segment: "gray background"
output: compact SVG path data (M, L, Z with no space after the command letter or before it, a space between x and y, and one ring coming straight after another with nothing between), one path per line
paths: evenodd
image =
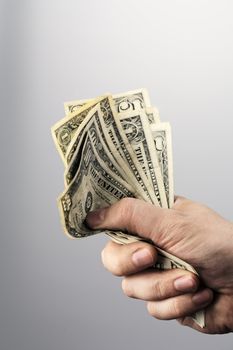
M115 93L142 87L148 87L152 101L160 110L162 120L171 122L173 130L174 162L176 193L204 202L231 220L232 216L232 156L233 40L232 1L197 0L91 1L44 0L36 1L28 0L14 1L0 1L1 78L1 195L0 292L0 350L81 349L169 349L232 349L232 335L216 336L203 335L181 326L174 321L166 322L158 321L148 316L143 302L127 299L120 290L120 279L110 275L101 265L100 252L106 241L105 237L101 236L79 241L73 241L66 238L60 225L56 198L63 188L63 166L51 138L50 127L63 116L63 101L72 99L93 97L108 91Z

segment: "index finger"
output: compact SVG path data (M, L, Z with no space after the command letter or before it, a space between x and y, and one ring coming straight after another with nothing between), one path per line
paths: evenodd
M138 242L132 243L125 245L120 244L110 241L102 251L102 261L106 269L115 275L119 276L123 276L135 273L141 271L146 268L153 266L155 264L157 257L157 253L155 247L150 244L143 242Z

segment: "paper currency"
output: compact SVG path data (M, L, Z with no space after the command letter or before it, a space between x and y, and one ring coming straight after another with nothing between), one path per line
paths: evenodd
M93 101L84 105L79 109L69 114L69 116L65 117L54 125L51 129L54 142L59 153L63 161L65 166L67 165L65 156L67 152L67 150L76 131L91 110L96 104L104 98L100 97Z
M169 123L161 123L158 108L151 106L148 93L144 88L115 95L107 94L93 99L72 101L64 103L66 116L52 127L52 135L56 146L65 166L65 189L58 199L58 204L62 225L66 234L72 238L80 238L103 232L99 230L93 231L86 227L85 222L86 215L89 211L108 206L123 198L128 197L138 198L164 208L171 208L174 201L173 166L172 153L171 128ZM158 253L158 257L155 268L163 270L176 268L188 270L193 273L198 274L192 266L181 259L155 246ZM116 231L104 231L111 239L118 243L126 244L145 239L128 233ZM205 326L204 312L201 311L192 316L196 323L201 327Z
M160 206L165 208L168 207L160 166L157 155L154 148L154 140L150 129L150 125L146 115L143 111L135 111L122 114L118 115L123 129L138 161L147 177L148 181L150 182L154 192L156 196L157 202Z
M156 203L157 201L156 196L152 189L151 184L147 180L146 176L143 172L137 159L135 156L127 138L125 135L120 122L116 114L112 100L110 96L106 96L100 100L99 105L103 115L98 119L100 132L104 135L106 142L111 153L125 173L127 178L133 185L141 193L141 197L152 203ZM67 147L66 161L68 165L71 161L80 139L80 135L86 132L84 130L90 118L92 117L91 114L87 114L85 119L76 130L68 148Z
M139 89L137 90L129 91L124 93L118 94L116 94L112 96L116 110L118 113L149 108L151 107L151 105L149 95L146 89ZM66 102L64 104L65 114L67 115L78 110L86 104L88 103L92 103L97 99L86 99L84 100L77 100Z
M155 107L146 107L145 110L147 117L148 120L150 124L155 124L160 123L160 118L158 109Z
M83 237L99 232L91 232L85 225L85 218L90 209L92 210L110 205L119 200L125 197L135 197L133 190L129 184L112 172L98 155L89 132L88 133L83 146L81 159L78 170L73 180L68 187L59 198L58 201L62 222L66 233L74 238ZM100 151L104 153L103 147Z
M169 123L156 123L150 125L152 133L152 136L154 143L159 164L165 190L168 207L171 208L174 202L174 195L173 172L173 166L172 151L171 128Z

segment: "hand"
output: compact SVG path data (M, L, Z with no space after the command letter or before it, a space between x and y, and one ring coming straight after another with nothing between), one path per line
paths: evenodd
M148 243L140 242L127 245L120 245L110 241L102 253L103 265L114 274L120 276L127 276L123 279L122 288L126 295L147 301L147 307L150 314L159 319L178 319L181 324L189 326L201 332L208 333L225 333L233 331L233 224L225 220L212 210L202 205L178 196L172 209L163 209L137 199L126 198L109 207L89 213L86 220L88 225L94 229L100 229L122 230L152 240L154 244L189 263L198 271L205 288L198 289L199 283L198 277L188 271L178 270L160 271L148 268L152 267L156 260L156 249ZM205 308L206 327L202 330L189 316L193 313Z

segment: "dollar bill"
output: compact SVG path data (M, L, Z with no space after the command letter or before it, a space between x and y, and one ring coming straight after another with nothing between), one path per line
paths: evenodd
M144 110L147 116L148 120L150 124L155 123L159 123L160 121L159 110L155 107L150 107L150 101L148 93L146 89L136 90L127 92L112 96L114 103L116 109L118 113L123 113L138 110ZM71 113L76 112L87 103L93 103L96 99L85 99L81 100L75 100L64 103L64 109L67 116Z
M169 208L171 208L174 203L174 194L173 171L173 164L172 149L172 145L171 128L169 123L159 123L155 124L150 124L151 129L157 156L163 180L167 201Z
M125 197L136 197L130 185L113 173L99 157L96 151L96 148L89 134L87 134L83 147L80 164L77 173L67 189L62 193L58 200L58 204L60 212L63 227L64 227L66 234L74 238L85 237L99 232L97 231L91 231L85 224L85 219L88 212L99 208L108 206Z
M106 134L106 138L109 145L114 145L114 149L113 151L116 159L120 166L124 169L125 163L132 172L131 178L133 174L133 183L140 185L147 197L147 200L157 205L159 204L156 196L151 185L142 169L140 164L125 134L118 116L115 116L115 113L109 114L106 109L104 112L104 117L100 120L100 124L102 124L102 129ZM122 153L123 151L123 157Z
M66 115L69 115L71 113L76 112L82 107L86 104L86 100L72 100L74 101L65 102L64 105L64 110ZM87 101L89 101L89 102L94 100L96 99L91 99Z
M82 121L74 131L72 138L69 145L68 145L65 157L66 159L66 164L69 165L74 155L80 141L83 136L84 133L87 132L88 126L89 121L93 118L93 116L95 113L94 107L99 106L102 112L102 116L103 118L103 113L112 115L112 104L111 106L112 101L110 96L105 96L105 97L99 100L95 103L93 104L91 109L88 110L88 114L84 117ZM110 149L110 147L104 136L102 132L103 139L107 147ZM119 150L123 158L124 158L123 154L119 148ZM100 128L100 124L98 122L99 126Z
M156 152L154 150L154 142L147 117L145 113L137 110L132 112L123 114L124 113L119 114L118 118L119 118L124 131L138 161L147 177L148 180L151 184L159 205L164 208L168 207L161 171Z
M139 109L139 110L144 109L151 106L149 95L146 89L140 89L136 90L130 91L124 93L116 94L112 96L114 101L115 108L118 113L122 112L131 111ZM69 114L71 112L77 111L87 103L94 103L92 102L96 99L85 99L81 100L75 100L67 102L64 103L65 114Z
M98 119L99 126L109 148L111 153L120 167L127 176L128 180L140 193L142 198L153 203L157 203L157 199L155 194L145 175L141 169L141 167L137 160L128 140L124 133L120 122L115 114L114 107L112 99L108 96L103 99L99 102L103 117ZM66 159L67 164L70 164L80 139L85 129L87 124L92 117L91 111L87 118L85 118L80 126L76 131L75 135L67 150Z
M66 167L67 164L65 156L70 143L76 131L91 110L96 104L105 97L99 97L93 101L86 104L76 111L73 112L58 122L51 128L52 134L53 139L57 149Z
M66 170L64 175L66 187L72 181L78 169L81 159L82 150L85 139L87 132L91 139L99 158L105 163L112 172L122 179L127 179L127 175L119 166L112 155L105 138L103 131L100 126L100 118L102 117L102 113L99 104L91 110L91 117L89 121L85 126L86 132L82 132L82 137L78 143L74 154L72 160ZM137 188L135 188L134 191L136 197L141 198L140 192L137 191Z
M114 102L116 110L119 113L123 113L138 110L143 110L147 107L151 107L151 103L150 100L149 95L146 89L142 89L138 90L135 90L126 92L122 94L117 94L113 95Z
M160 119L159 110L155 107L146 107L145 111L146 113L147 118L150 124L155 124L160 123Z

